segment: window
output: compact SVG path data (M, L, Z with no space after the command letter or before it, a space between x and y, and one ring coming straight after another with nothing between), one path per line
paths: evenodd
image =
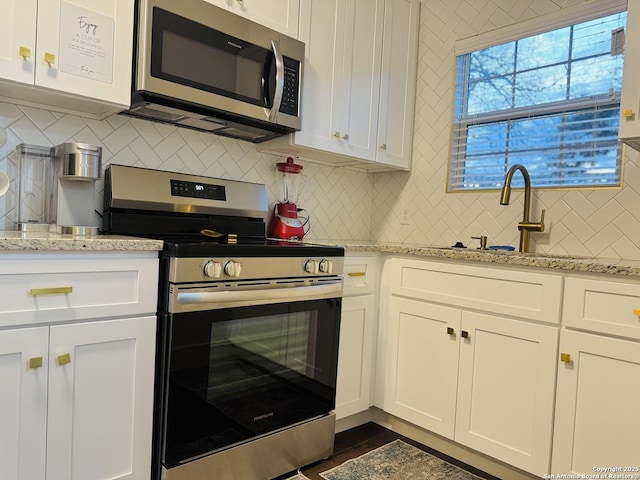
M478 46L478 37L464 41L472 48L462 52L457 44L455 91L448 191L461 191L501 188L506 171L514 164L522 164L528 169L533 187L583 187L616 186L620 184L622 160L622 148L618 138L618 129L623 63L625 11L616 11L579 21L564 19L560 27L536 33L520 38L516 38L518 25L512 26L509 41ZM515 176L513 184L522 186L522 176ZM620 10L619 2L607 2Z

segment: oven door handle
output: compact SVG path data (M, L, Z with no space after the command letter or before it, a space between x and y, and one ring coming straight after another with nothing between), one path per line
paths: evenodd
M267 303L280 300L285 300L290 301L342 297L342 282L335 283L309 286L284 288L269 289L229 291L185 292L178 292L176 296L176 300L178 304L205 304L213 303L218 304L242 302L250 302L254 304Z

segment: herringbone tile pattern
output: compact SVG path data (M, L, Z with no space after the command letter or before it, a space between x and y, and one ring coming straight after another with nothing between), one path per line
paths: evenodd
M11 192L0 198L0 229L12 229L16 218L17 172L10 159L17 145L21 143L50 146L66 142L83 142L103 147L103 166L116 163L267 184L269 205L276 201L275 164L283 158L257 152L253 144L116 115L106 120L98 121L0 102L0 128L8 135L6 144L0 147L0 170L9 171L12 178ZM311 230L307 238L313 240L339 239L346 240L369 240L371 231L373 176L365 173L339 169L303 162L307 184L301 205L311 214ZM103 182L97 182L94 202L97 209L101 210ZM99 225L100 220L96 215L95 224Z

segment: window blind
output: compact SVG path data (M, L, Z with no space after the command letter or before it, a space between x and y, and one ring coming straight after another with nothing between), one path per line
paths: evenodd
M624 30L627 12L619 12L462 54L456 57L456 71L448 191L501 188L506 170L515 163L524 164L529 171L533 187L590 187L619 185L621 174L621 145L617 142L623 62ZM516 176L514 186L520 180Z

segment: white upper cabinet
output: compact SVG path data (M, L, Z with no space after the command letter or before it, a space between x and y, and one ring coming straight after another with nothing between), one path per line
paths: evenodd
M29 84L34 84L34 65L36 29L37 0L0 0L0 11L4 13L0 17L0 76L8 80Z
M619 126L619 138L634 148L640 151L640 66L637 59L640 54L640 2L629 1L627 8L627 17L624 70L620 110L621 116Z
M415 105L417 58L420 3L415 1L385 1L385 27L384 31L380 97L378 117L379 117L376 155L376 161L380 164L396 167L405 170L410 170L413 144L413 132Z
M75 0L71 2L60 0L0 0L0 8L3 13L0 23L0 80L2 84L2 100L23 104L48 107L55 110L100 118L127 108L130 104L132 60L134 0Z
M272 29L294 38L298 38L298 27L300 0L206 0L207 2L220 7Z
M300 132L264 143L257 149L278 154L296 155L303 159L373 171L395 169L410 170L411 161L420 1L414 0L302 0L300 10L300 40L307 45L303 75L302 127Z
M370 160L375 160L377 121L377 104L374 99L379 98L384 4L384 0L318 1L305 2L303 9L302 38L308 49L307 63L303 76L302 131L294 135L296 143L329 152Z

